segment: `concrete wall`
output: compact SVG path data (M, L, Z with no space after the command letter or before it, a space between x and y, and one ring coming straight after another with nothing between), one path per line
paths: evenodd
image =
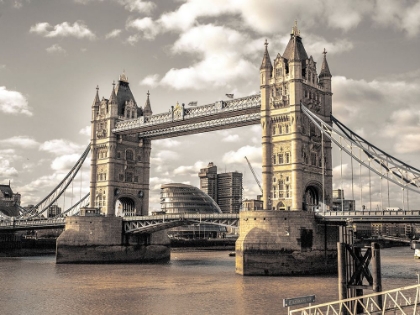
M325 274L337 272L337 254L338 228L316 223L313 213L302 211L245 211L240 214L240 236L236 243L236 272L243 275L289 275L312 274Z

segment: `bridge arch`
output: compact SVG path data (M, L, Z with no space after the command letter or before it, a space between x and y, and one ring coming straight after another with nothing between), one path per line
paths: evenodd
M314 211L320 207L321 202L325 202L322 199L322 185L318 182L314 181L310 181L312 182L307 183L305 187L303 198L303 210L306 211Z
M115 216L119 216L123 217L130 216L134 216L138 214L138 212L137 208L142 205L137 205L134 197L129 195L121 195L123 196L118 196L115 201Z

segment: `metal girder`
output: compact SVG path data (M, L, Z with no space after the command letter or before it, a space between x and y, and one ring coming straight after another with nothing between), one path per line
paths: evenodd
M65 218L57 218L55 219L13 219L9 221L0 221L0 230L29 230L38 229L59 228L63 228L65 225Z
M411 223L420 223L420 210L402 210L398 211L378 210L373 210L369 211L333 211L319 212L315 213L315 217L321 221L334 223L357 222L363 223L376 222Z
M197 223L210 224L232 227L236 227L239 222L239 214L172 214L170 215L142 216L128 217L123 218L124 233L128 234L141 233L150 233L171 228L177 226L197 224Z

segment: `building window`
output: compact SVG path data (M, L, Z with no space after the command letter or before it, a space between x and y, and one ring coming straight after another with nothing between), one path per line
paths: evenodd
M276 164L276 156L274 153L273 158L273 164Z
M124 175L123 174L119 174L119 181L123 181L124 179Z
M273 126L272 130L272 134L275 135L276 133L276 126Z
M131 172L127 172L126 175L126 182L132 182L133 180L133 174Z
M286 184L285 186L286 190L286 198L290 198L290 185Z
M283 158L283 154L281 153L278 154L279 164L283 164L284 162Z
M281 125L279 127L279 134L282 134L283 133L283 129Z
M285 163L288 164L290 163L290 153L288 152L286 153L285 154L285 161L286 159Z
M285 125L285 132L286 134L289 133L289 126L287 125Z
M133 152L131 150L127 150L126 153L126 160L133 160Z
M284 182L283 180L279 180L279 198L284 198Z
M317 160L317 157L315 152L311 152L311 165L316 166L317 162L316 164Z
M282 68L277 68L276 71L276 76L281 76L282 74Z

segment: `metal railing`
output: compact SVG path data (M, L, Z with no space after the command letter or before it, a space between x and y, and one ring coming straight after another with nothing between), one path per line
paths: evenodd
M346 299L292 310L289 310L289 315L330 315L355 315L359 314L376 315L380 314L407 315L411 314L414 315L419 311L419 294L420 284L409 286L353 298Z

